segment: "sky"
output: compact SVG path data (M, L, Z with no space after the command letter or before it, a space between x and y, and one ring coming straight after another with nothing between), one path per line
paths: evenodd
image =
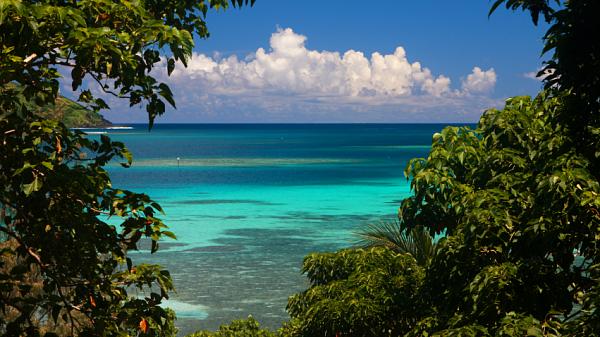
M541 82L533 76L542 63L542 38L547 26L534 27L527 13L509 11L501 7L488 19L488 13L491 3L487 1L383 0L375 2L345 0L315 1L257 0L254 6L208 13L207 22L211 36L207 39L197 39L193 57L187 68L179 65L169 78L166 74L166 65L161 65L154 73L159 80L171 86L177 102L177 109L170 109L156 121L161 123L258 123L367 122L379 123L406 122L428 123L476 122L486 108L501 108L506 97L534 94L541 88ZM126 101L107 98L112 109L103 113L109 120L119 123L145 122L147 117L143 108L129 108Z

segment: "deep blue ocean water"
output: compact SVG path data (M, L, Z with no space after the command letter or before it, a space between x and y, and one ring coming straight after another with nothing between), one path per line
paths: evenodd
M394 219L400 200L409 194L409 185L402 172L410 158L427 156L433 134L446 126L439 124L292 124L231 125L157 124L150 133L145 125L132 125L132 129L102 130L114 139L123 141L134 154L134 165L128 169L113 165L109 169L114 186L148 194L162 205L166 213L164 219L179 240L162 242L160 251L152 255L143 252L134 254L134 261L157 263L169 269L174 279L177 291L167 305L178 312L177 324L183 334L200 329L215 329L221 324L251 314L267 327L275 328L288 318L285 308L289 296L306 288L306 281L300 270L303 257L312 251L332 251L353 245L356 239L352 233L369 223Z

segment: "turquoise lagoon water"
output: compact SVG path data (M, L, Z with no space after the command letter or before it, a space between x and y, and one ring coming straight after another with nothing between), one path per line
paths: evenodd
M289 296L306 288L306 281L300 270L303 257L312 251L332 251L353 245L355 238L352 233L369 223L394 218L401 199L409 194L409 186L402 172L410 158L426 156L430 147L432 134L445 126L439 124L265 125L177 125L157 124L149 134L145 125L133 125L131 129L105 130L114 139L124 141L134 155L134 165L128 169L111 166L110 171L114 186L146 193L162 204L166 213L165 220L179 240L162 242L160 251L152 255L146 252L136 253L134 260L161 264L172 272L177 291L166 304L178 312L177 324L183 334L200 329L216 329L220 324L251 314L267 327L275 328L288 318L285 308Z

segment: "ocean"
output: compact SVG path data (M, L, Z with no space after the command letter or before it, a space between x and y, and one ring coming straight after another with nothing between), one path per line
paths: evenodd
M216 329L221 324L251 315L267 327L276 328L289 318L285 310L288 296L306 289L307 282L301 271L302 260L307 253L332 251L356 245L355 232L370 223L395 220L400 201L410 193L409 184L402 172L410 158L427 156L433 133L440 131L445 125L433 124L156 124L150 133L145 125L132 125L127 128L103 130L87 130L90 134L105 132L113 139L125 142L134 155L134 165L127 169L114 165L108 166L113 186L146 193L161 204L165 211L164 221L179 238L175 241L163 241L158 253L136 252L131 255L135 262L157 263L170 270L177 291L165 305L177 311L180 335L203 329Z

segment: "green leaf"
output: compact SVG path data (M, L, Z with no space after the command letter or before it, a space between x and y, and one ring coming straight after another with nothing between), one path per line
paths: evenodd
M164 231L163 230L162 235L164 235L170 238L175 239L176 239L176 237L174 233L170 231Z
M173 95L170 89L167 84L161 83L159 84L160 94L160 95L166 99L174 108L176 107L175 102L173 98ZM163 110L164 112L164 107Z
M496 0L491 7L488 13L488 17L490 17L497 8L500 5L507 0Z
M175 68L175 60L173 58L169 58L167 62L167 68L169 77Z
M22 191L27 195L31 195L34 192L36 192L40 190L43 184L40 179L36 176L32 182L28 184L24 184L22 187Z

